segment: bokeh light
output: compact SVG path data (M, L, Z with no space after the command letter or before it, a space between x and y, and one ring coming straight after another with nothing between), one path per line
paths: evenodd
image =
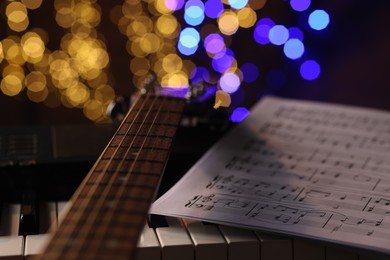
M313 80L317 78L320 74L321 70L320 66L316 61L312 60L308 60L304 62L303 62L300 68L300 73L303 78L307 80Z
M283 50L285 54L289 59L294 59L292 60L299 59L303 54L305 49L304 48L304 44L298 39L289 39L284 45Z
M266 44L270 43L269 35L270 29L274 27L275 24L273 20L269 18L261 18L256 24L256 26L254 32L254 38L257 43L265 45Z
M269 39L272 44L277 45L282 45L288 40L289 36L289 32L287 28L285 26L281 25L274 25L269 31Z
M237 108L233 110L232 114L230 116L230 121L237 123L243 121L250 113L251 112L247 109L243 107L237 107Z
M309 15L308 22L311 28L315 30L321 30L325 29L328 25L330 21L330 20L329 16L327 12L323 10L315 10Z
M290 24L276 24L272 18L263 16L260 10L266 6L267 0L143 0L127 0L113 6L111 10L102 10L97 0L54 0L54 14L53 19L63 32L57 49L48 49L51 35L43 28L39 28L30 23L29 15L42 5L43 0L6 1L3 8L7 28L7 36L0 40L1 84L1 92L8 96L16 96L23 93L33 102L42 103L50 107L62 106L81 109L86 117L96 122L106 122L106 107L115 99L115 82L110 70L110 56L106 47L107 36L101 34L99 26L102 21L102 11L108 11L110 19L126 38L125 48L130 58L128 65L132 82L136 88L142 88L151 78L155 78L156 84L166 88L178 89L184 93L189 86L207 84L214 85L219 91L231 94L239 91L245 96L244 91L240 88L242 84L252 84L264 76L268 86L273 89L285 86L287 74L283 70L270 68L260 76L261 59L247 60L237 57L233 47L244 46L234 37L240 29L253 33L254 42L262 45L271 44L282 47L284 55L294 63L312 53L305 53L304 35L309 32ZM329 16L323 9L311 10L311 0L290 0L286 8L300 12L308 17L307 23L313 30L322 30L329 25ZM301 64L299 72L304 80L313 80L320 75L320 65L312 59ZM191 56L199 53L208 59L205 64ZM249 52L252 44L245 42ZM269 45L264 48L279 49L274 46ZM237 110L235 114L246 114Z
M290 0L290 4L293 10L301 12L304 11L308 9L311 3L311 0Z

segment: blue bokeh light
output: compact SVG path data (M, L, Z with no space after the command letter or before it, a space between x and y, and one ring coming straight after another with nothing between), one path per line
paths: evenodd
M303 41L304 37L303 31L300 28L296 27L290 27L289 29L288 27L289 34L289 38L292 39L300 39L298 40Z
M219 53L213 57L212 62L212 66L214 70L220 73L223 73L229 69L232 65L234 61L235 60L233 51L231 49L227 48L226 47L225 52Z
M228 72L222 75L219 81L219 85L222 90L230 94L234 93L235 92L239 89L241 83L239 78L236 74Z
M247 5L248 1L249 0L228 0L229 5L233 8L236 9L241 9L245 7Z
M243 107L237 107L232 113L230 116L230 121L234 122L238 122L236 123L243 121L250 113L251 112L247 109Z
M200 35L198 31L196 29L192 28L184 28L180 34L178 44L178 48L181 53L185 55L191 55L195 53L198 48L198 46L200 39Z
M294 60L301 58L305 50L304 45L299 39L289 39L284 45L283 50L286 56L287 57Z
M289 32L287 28L285 26L281 25L276 25L272 27L269 32L269 39L272 44L277 45L281 45L285 43L288 39L289 37Z
M249 83L256 81L259 75L259 73L258 69L256 65L252 63L246 63L242 65L240 69L242 71L243 75L243 81Z
M329 16L327 12L323 10L315 10L310 14L308 19L308 23L311 28L315 30L321 30L325 29L328 25L330 21L330 20Z
M205 4L205 13L207 17L214 19L218 18L223 12L224 10L224 6L221 0L208 0Z
M308 60L304 62L303 62L300 68L300 73L303 78L307 80L313 80L317 78L320 74L321 70L320 66L316 61L312 60Z
M185 8L184 18L187 24L194 26L196 26L202 23L205 17L204 10L204 3L199 0L191 0L186 3Z
M219 53L224 50L225 46L225 44L224 40L222 36L216 33L211 33L213 34L209 34L204 40L204 47L208 53L215 54Z
M307 10L311 3L311 0L290 0L290 4L293 9L300 12Z
M261 18L256 24L256 26L254 32L254 38L257 43L264 45L270 43L269 36L269 32L270 30L275 24L273 20L269 18Z

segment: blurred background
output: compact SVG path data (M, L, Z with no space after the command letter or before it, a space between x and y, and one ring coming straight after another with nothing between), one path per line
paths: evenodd
M186 89L189 85L201 83L216 86L229 94L232 98L231 111L240 108L248 109L264 95L269 94L286 97L356 105L390 110L390 104L390 29L390 1L381 0L372 2L365 1L255 0L246 1L234 0L188 0L130 0L126 1L72 0L22 0L18 1L2 1L0 5L0 78L1 82L0 101L0 126L35 125L88 124L109 122L105 117L106 107L118 96L128 97L139 89L150 74L156 74L160 86Z

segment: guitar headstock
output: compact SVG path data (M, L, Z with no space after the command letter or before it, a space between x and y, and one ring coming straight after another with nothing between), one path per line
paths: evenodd
M186 105L180 125L186 127L194 127L199 125L208 126L213 131L224 131L229 125L229 117L231 113L231 108L224 106L215 107L217 93L219 92L217 86L202 81L195 84L191 84L185 88L170 88L160 86L157 82L155 76L152 75L144 81L144 86L138 93L126 98L119 95L116 99L107 109L107 114L115 123L120 123L135 100L137 95L142 95L148 93L152 93L161 96L169 96L186 99Z

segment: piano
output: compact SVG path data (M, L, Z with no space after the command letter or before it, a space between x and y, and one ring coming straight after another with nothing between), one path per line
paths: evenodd
M112 134L112 126L96 127L76 126L66 127L55 128L26 128L17 130L4 128L0 131L2 162L2 190L0 200L0 259L29 259L41 253L49 238L48 233L56 229L68 207L67 201ZM146 222L138 242L135 260L153 260L162 259L167 260L246 259L274 260L279 259L304 260L309 259L344 260L349 259L360 260L383 259L378 256L374 256L351 249L309 240L278 235L191 220L160 216L151 216ZM196 127L180 127L177 133L170 158L167 165L159 191L160 195L176 182L187 169L221 136L222 132L212 131L203 125ZM73 145L79 147L75 153L64 140L75 137L70 133L88 131L91 139L78 140L77 144L72 140ZM50 149L39 145L41 142L52 144ZM38 185L44 178L49 178L51 185L44 181L44 185ZM64 165L67 165L68 176L63 175ZM96 135L100 136L100 142L96 142ZM39 177L25 176L34 173ZM62 143L57 143L56 138L62 139ZM52 173L59 173L55 178ZM27 177L21 181L20 177ZM40 179L34 182L34 178Z

